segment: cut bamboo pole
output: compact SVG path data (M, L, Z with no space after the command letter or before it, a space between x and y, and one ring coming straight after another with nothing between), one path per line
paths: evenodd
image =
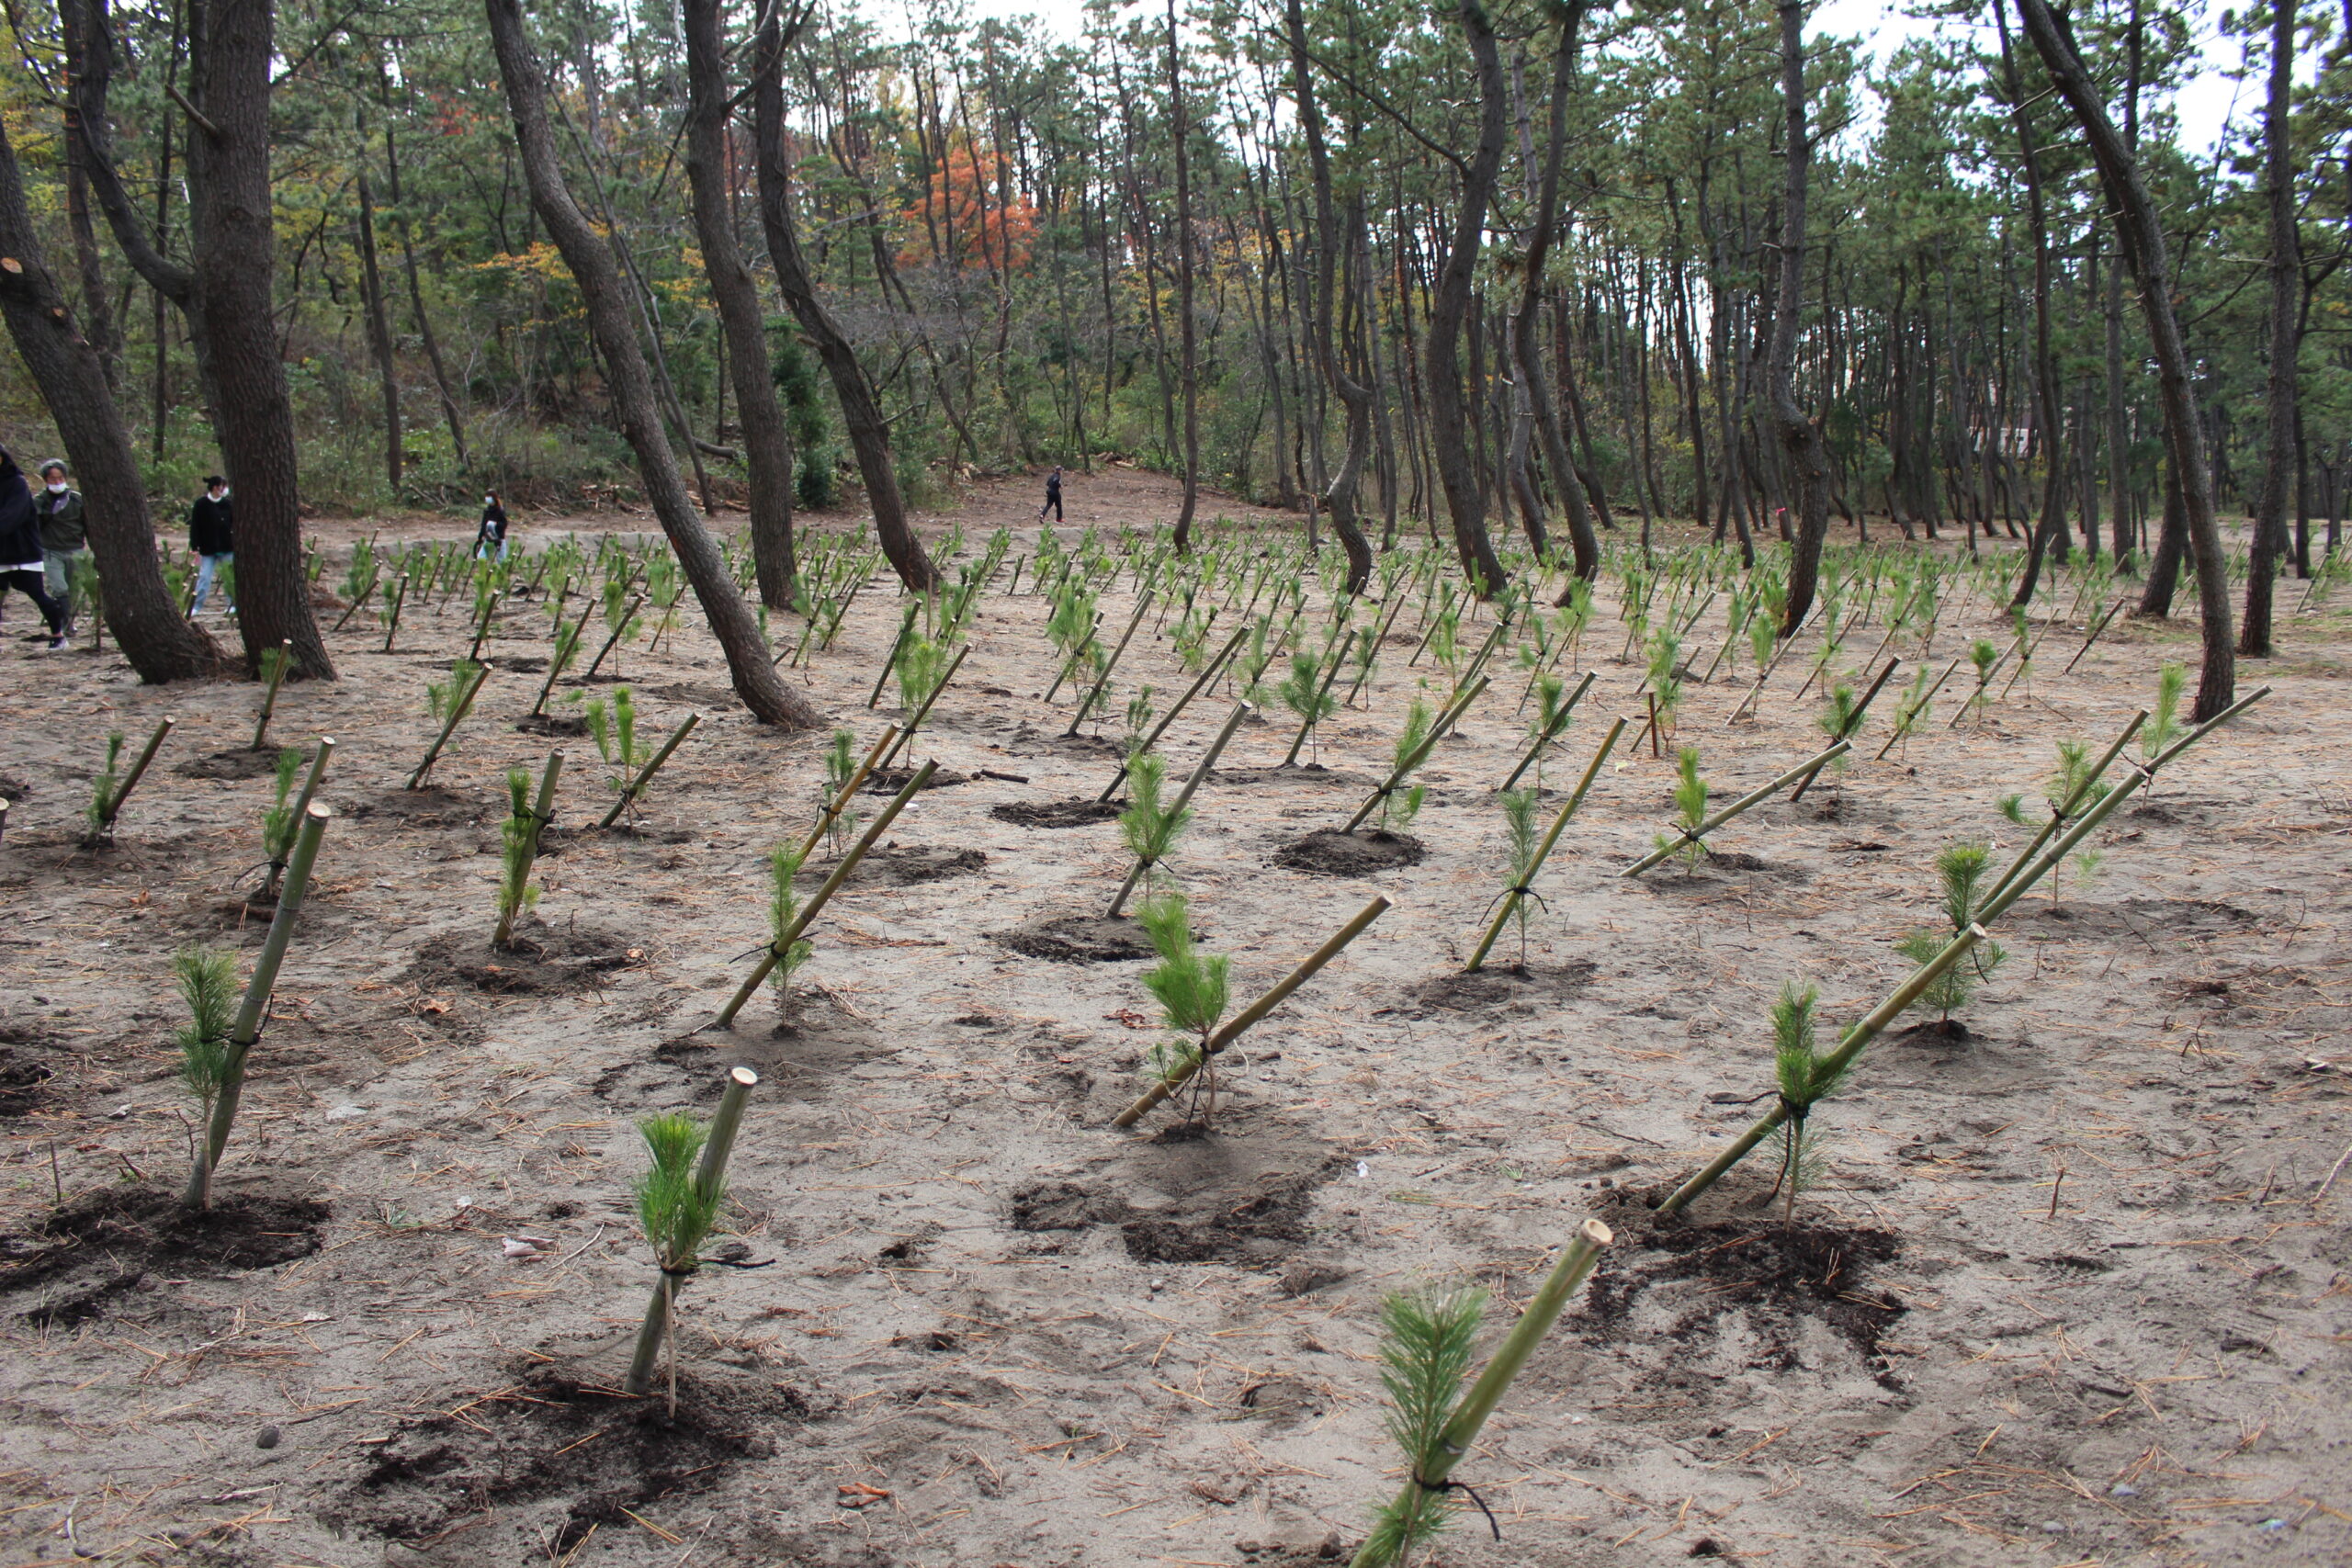
M432 746L404 785L404 789L411 791L419 789L458 726L469 710L492 671L491 665L479 665L474 678L462 695L453 702L450 714Z
M677 727L660 750L624 789L611 809L597 825L600 829L609 829L649 785L654 776L699 722L699 712L690 712Z
M1169 809L1170 816L1181 814L1201 784L1206 779L1222 751L1253 707L1246 700L1237 705ZM1116 919L1139 881L1148 872L1151 863L1139 858L1110 906L1107 918Z
M336 745L334 738L322 736L318 740L310 770L293 807L293 818L299 831L300 826L308 820L308 810L326 773ZM286 863L272 863L265 892L274 896L286 868Z
M769 944L752 974L733 995L709 1027L727 1028L781 958L799 938L876 840L909 802L928 784L937 761L926 761L859 839L801 910L792 926Z
M821 810L819 818L798 852L798 858L804 861L823 836L841 817L876 764L885 749L899 734L898 725L890 724L842 789Z
M538 852L541 833L551 818L553 802L563 763L563 752L559 749L549 751L533 806L524 860L514 890L516 896L513 907L503 912L495 929L492 941L493 947L503 950L511 946L514 925L525 908L522 896L527 887L530 873Z
M886 768L900 751L911 743L922 723L959 670L971 649L971 644L967 643L958 648L955 658L918 709L910 718L903 732L897 739L879 765Z
M1544 865L1567 822L1573 817L1629 721L1621 715L1614 721L1571 795L1555 818L1539 846L1521 885L1506 891L1502 903L1465 969L1465 973L1476 973Z
M865 705L869 710L875 708L894 671L899 654L912 628L919 606L910 603L902 614L900 627L880 666L878 675Z
M2062 675L2069 673L2079 660L2088 650L2127 603L2127 599L2120 597L2090 629L2084 642L2062 671Z
M1096 642L1096 634L1100 629L1103 617L1102 613L1098 610L1086 636L1072 652L1057 674L1055 681L1044 695L1043 701L1050 706L1060 689L1075 671L1078 662Z
M1131 1126L1164 1100L1199 1070L1201 1065L1227 1048L1233 1041L1273 1010L1295 989L1341 952L1351 941L1392 906L1385 896L1376 896L1360 912L1286 977L1246 1010L1216 1032L1192 1064L1159 1082L1119 1114L1113 1124L1122 1128Z
M236 1118L250 1049L257 1041L277 977L288 948L325 828L334 814L329 807L314 802L307 807L288 867L284 887L231 1032L221 1083L183 1202L188 1208L209 1208L212 1179Z
M164 739L175 726L175 717L166 716L160 720L127 776L104 805L97 822L82 841L85 847L94 846L111 833L122 807L147 770Z
M1928 689L1921 698L1919 712L1924 716L1928 706L1962 663L1962 660L1955 659L1948 665L1946 670ZM1886 755L1904 736L1899 725L1872 760L1883 760Z
M1505 1340L1453 1410L1442 1432L1434 1461L1407 1480L1404 1499L1417 1506L1444 1493L1452 1469L1470 1451L1487 1418L1595 1267L1601 1253L1614 1239L1611 1229L1597 1219L1587 1218L1511 1328ZM1352 1561L1351 1568L1379 1568L1367 1545Z
M1249 629L1246 626L1238 629L1221 651L1202 671L1193 682L1145 738L1136 750L1136 755L1150 750L1186 707L1214 679L1218 671L1236 652L1248 635ZM1114 778L1097 798L1108 802L1126 777L1129 763L1123 761Z
M1138 601L1136 612L1097 680L1080 703L1064 735L1068 738L1076 736L1080 725L1106 688L1120 659L1152 602L1153 594L1147 589Z
M1850 716L1846 728L1836 739L1849 739L1857 733L1871 704L1901 662L1899 659L1891 659L1881 670ZM1798 783L1791 795L1791 804L1801 801L1805 792L1818 776L1820 770L1816 769Z
M1430 734L1411 754L1396 767L1382 785L1374 791L1342 829L1342 833L1352 833L1411 772L1422 765L1442 737L1446 727L1443 723L1433 723ZM1455 718L1487 688L1490 678L1481 677L1441 718Z
M1815 771L1850 750L1850 741L1839 740L1820 753L1780 775L1703 820L1696 829L1679 829L1675 840L1620 872L1621 877L1636 877L1681 850L1687 844L1702 840L1705 836L1808 773Z
M700 1197L706 1203L721 1187L728 1160L740 1127L749 1092L759 1081L757 1073L740 1065L729 1070L727 1084L705 1142L695 1180ZM625 1388L630 1395L641 1397L650 1393L656 1365L673 1314L675 1290L680 1277L663 1269L640 1327Z
M1295 765L1298 752L1318 719L1317 714L1354 644L1357 634L1352 631L1337 649L1311 702L1309 709L1293 740L1281 766L1286 768Z
M640 593L632 596L618 621L611 629L607 637L581 680L583 684L592 680L616 644L629 628L631 621L644 603L644 595ZM587 613L583 608L583 622Z
M392 651L410 581L410 574L403 570L397 576L395 594L390 607L386 639L380 652L389 654Z
M266 689L251 748L257 752L266 749L267 732L274 712L275 703L283 682L293 662L293 646L290 639L285 639L277 651L278 655Z
M1553 725L1539 736L1499 787L1499 791L1509 791L1545 748L1554 743L1565 730L1577 705L1588 693L1596 679L1596 672L1587 671L1574 693L1568 697Z
M542 715L555 683L576 653L579 638L583 634L590 609L584 604L582 617L569 628L569 637L561 618L561 602L558 601L553 641L547 677L530 712L530 717Z
M482 646L490 632L499 608L501 594L500 585L493 580L491 592L485 598L482 616L476 629L467 657L469 661L479 661Z

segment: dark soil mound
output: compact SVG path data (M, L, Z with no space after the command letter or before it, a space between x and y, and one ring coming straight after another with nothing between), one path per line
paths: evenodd
M1074 915L1033 921L1012 930L994 933L995 940L1018 953L1048 961L1085 964L1140 960L1154 957L1154 951L1141 925L1133 919Z
M1013 1230L1027 1233L1083 1230L1097 1224L1119 1223L1129 1214L1129 1204L1116 1194L1094 1192L1068 1181L1046 1181L1016 1190L1012 1200L1011 1221Z
M419 828L469 826L487 820L492 809L486 801L433 786L413 791L403 789L386 792L370 800L355 803L345 809L343 815L353 820L379 817Z
M1247 1186L1213 1188L1183 1198L1166 1209L1134 1214L1120 1226L1128 1255L1141 1262L1226 1262L1261 1266L1286 1265L1312 1234L1307 1216L1316 1192L1329 1178L1330 1169L1321 1168L1259 1179Z
M980 851L888 846L868 852L853 874L853 880L884 879L898 886L918 885L967 874L985 868L989 857Z
M48 1098L49 1092L43 1087L53 1076L53 1070L46 1064L30 1058L11 1046L0 1046L0 1118L20 1118L32 1114Z
M178 1193L141 1184L103 1188L74 1199L26 1234L0 1236L0 1294L13 1295L41 1287L41 1298L20 1312L25 1320L40 1325L70 1324L99 1316L110 1297L134 1287L150 1273L166 1269L175 1276L231 1272L276 1266L318 1250L317 1228L332 1212L323 1202L256 1194L217 1194L211 1210L193 1211L181 1206Z
M2036 934L2062 940L2136 936L2160 945L2165 939L2207 938L2240 931L2257 923L2258 916L2234 906L2212 901L2129 898L2114 904L2062 903L2056 906L2029 897L2012 914L2016 923L2034 928Z
M1878 1348L1880 1337L1905 1310L1899 1301L1871 1291L1871 1270L1899 1254L1898 1238L1881 1230L1747 1221L1657 1226L1641 1239L1642 1253L1596 1274L1586 1292L1586 1310L1604 1337L1690 1343L1715 1336L1735 1309L1761 1348L1754 1361L1785 1370L1796 1368L1800 1318L1816 1318L1845 1337L1883 1384L1892 1375ZM1630 1323L1645 1304L1663 1321Z
M808 1402L797 1390L712 1368L696 1353L681 1356L675 1416L670 1415L666 1393L639 1400L542 1363L524 1367L514 1385L461 1402L456 1411L405 1418L381 1445L371 1449L321 1516L334 1528L420 1542L511 1510L521 1517L500 1521L519 1534L512 1561L519 1561L536 1526L553 1551L566 1553L597 1526L632 1528L628 1513L669 1496L707 1491L741 1460L771 1458L777 1425L808 1418ZM486 1541L474 1560L490 1561L500 1552Z
M513 995L558 995L600 987L605 975L647 963L647 949L619 935L593 928L551 928L535 920L518 925L511 950L492 949L486 934L451 932L434 939L419 948L407 977L431 988L460 982L488 993Z
M495 656L492 660L497 670L518 674L533 674L545 673L548 661L545 656L524 655L512 657Z
M1502 967L1490 964L1475 973L1446 974L1421 985L1412 993L1419 1010L1424 1014L1440 1011L1481 1011L1517 1005L1563 1001L1582 994L1598 969L1591 962L1577 961L1557 966Z
M1285 868L1315 874L1363 876L1419 863L1427 854L1422 841L1413 836L1383 832L1351 834L1330 829L1319 829L1275 852L1274 863Z
M523 733L552 738L582 738L590 734L589 728L584 718L568 717L547 714L527 715L515 721L513 728Z
M278 749L275 747L261 750L240 749L222 751L180 763L174 771L181 776L198 779L242 780L275 776Z
M1079 827L1118 819L1124 809L1116 804L1091 799L1073 799L1043 803L1022 802L1001 804L990 808L991 818L1025 828L1051 829Z
M919 768L894 768L871 773L862 787L862 793L889 796L903 791L919 772ZM942 768L934 771L924 787L931 790L970 783L970 775Z
M1209 782L1223 785L1291 784L1310 787L1347 787L1368 791L1379 782L1352 771L1334 770L1318 763L1297 766L1249 769L1214 770Z
M1968 1025L1959 1020L1940 1019L1917 1023L1894 1032L1890 1038L1927 1044L1961 1044L1977 1038Z

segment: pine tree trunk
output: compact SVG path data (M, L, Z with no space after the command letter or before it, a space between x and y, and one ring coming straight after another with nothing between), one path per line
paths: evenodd
M2289 492L2296 479L2298 372L2303 287L2290 122L2298 0L2274 0L2270 66L2265 130L2267 192L2270 237L2267 403L2267 423L2263 484L2255 518L2243 629L2237 651L2247 657L2268 657L2272 651L2273 595L2278 558L2286 549Z
M371 349L377 360L381 388L388 482L396 496L403 477L403 451L397 367L379 257L372 192L364 172L355 179L358 209L357 239L361 260L362 296Z
M1796 510L1781 635L1792 635L1808 615L1817 589L1821 555L1827 529L1830 483L1821 429L1796 400L1793 378L1795 351L1801 321L1806 244L1808 179L1811 153L1805 98L1802 0L1779 0L1782 86L1784 97L1784 170L1778 282L1769 358L1770 392L1780 444L1794 479ZM1786 502L1778 507L1785 520Z

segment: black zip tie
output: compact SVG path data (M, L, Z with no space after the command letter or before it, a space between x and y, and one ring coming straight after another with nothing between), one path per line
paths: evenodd
M746 1261L712 1257L695 1259L698 1265L723 1267L741 1270L759 1269L773 1266L778 1259L774 1258L753 1261Z
M1467 1495L1486 1518L1495 1541L1500 1542L1502 1538L1498 1523L1483 1499L1469 1483L1450 1480L1432 1483L1416 1472L1413 1477L1414 1483L1423 1490L1441 1494L1458 1491Z

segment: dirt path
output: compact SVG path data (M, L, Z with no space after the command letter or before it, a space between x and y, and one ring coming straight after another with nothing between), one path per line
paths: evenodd
M1038 599L995 595L922 750L969 781L922 795L818 928L797 1032L777 1036L764 997L731 1036L698 1033L765 932L766 851L809 820L821 737L775 735L741 716L706 635L622 658L651 731L706 714L628 835L581 831L610 795L589 744L574 739L529 958L488 952L503 773L549 744L514 729L539 682L502 670L424 796L399 788L431 734L420 692L464 643L465 604L416 613L393 655L352 630L335 637L343 681L281 699L277 737L335 736L334 820L221 1179L229 1214L198 1235L136 1195L186 1170L170 957L190 941L258 945L242 900L268 780L238 775L254 688L142 689L113 655L44 658L6 637L0 955L2 1538L10 1560L278 1564L1234 1564L1331 1561L1397 1482L1375 1360L1380 1294L1416 1280L1490 1288L1489 1337L1587 1212L1610 1218L1621 1240L1462 1465L1503 1535L1469 1511L1436 1559L1453 1564L2211 1563L2352 1562L2346 1178L2318 1191L2351 1136L2345 612L2291 620L2268 703L2177 767L2108 834L2104 864L2005 923L2007 957L1954 1034L1898 1033L1818 1113L1829 1163L1790 1228L1753 1206L1770 1176L1740 1177L1683 1227L1655 1230L1641 1201L1754 1117L1771 1074L1766 1010L1785 979L1818 982L1830 1017L1850 1019L1905 972L1892 939L1932 919L1932 854L1957 835L2018 842L1995 799L2038 789L2058 738L2112 734L2194 628L2129 626L1956 731L1951 698L1906 753L1726 828L1717 866L1618 878L1668 812L1671 762L1628 750L1608 770L1544 876L1525 976L1455 979L1502 877L1495 785L1524 741L1502 681L1430 765L1420 863L1367 878L1292 869L1284 848L1345 820L1378 773L1421 671L1393 643L1369 702L1331 720L1316 768L1279 772L1285 726L1247 726L1176 859L1208 949L1233 953L1237 997L1254 996L1378 889L1398 907L1248 1040L1211 1136L1109 1131L1155 1036L1138 964L1038 958L1005 935L1104 907L1125 869L1113 823L1032 827L1039 805L1095 795L1110 776L1106 744L1061 739ZM631 1210L639 1114L707 1104L734 1061L763 1073L733 1164L732 1258L684 1290L679 1416L628 1412L605 1394L652 1280ZM1756 724L1724 725L1746 682L1693 685L1679 727L1725 795L1815 749L1815 706L1777 678ZM71 847L106 731L181 723L107 852ZM898 615L873 591L812 677L819 703L870 738L883 716L861 707ZM1600 678L1545 784L1560 788L1636 690L1610 590L1585 651ZM1170 520L1174 487L1121 469L1070 480L1070 527ZM1036 480L975 486L959 514L970 539L1034 518ZM1183 682L1163 632L1128 657L1164 694ZM1165 749L1188 770L1222 711L1180 720ZM545 615L532 608L492 657L543 657ZM53 1168L82 1246L47 1235ZM1980 604L1938 643L1998 632Z

